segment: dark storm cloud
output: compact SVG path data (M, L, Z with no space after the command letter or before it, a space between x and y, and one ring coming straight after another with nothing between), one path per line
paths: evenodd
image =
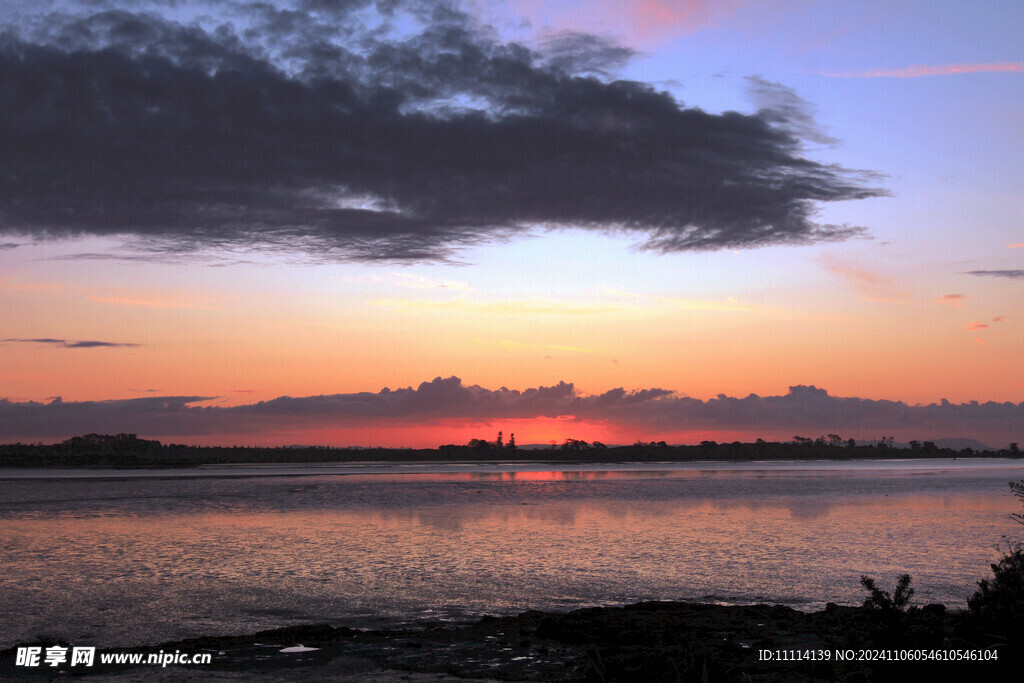
M120 343L90 340L76 341L62 339L44 338L36 338L32 339L22 338L10 338L1 340L0 343L26 343L48 345L64 348L98 348L121 347L138 347L140 344L132 343Z
M681 104L647 84L605 76L632 53L603 39L579 34L559 35L537 50L501 41L454 6L442 2L298 0L289 4L218 2L201 7L185 25L158 16L156 3L86 3L87 10L50 14L16 13L0 46L0 231L37 238L103 235L125 236L149 251L176 256L207 248L283 250L340 259L435 260L448 258L461 247L510 237L538 226L572 226L637 234L644 248L660 252L844 239L861 231L858 227L815 224L813 218L819 203L880 196L867 175L806 159L800 142L810 129L797 97L772 84L755 82L764 100L758 114L710 114Z
M569 382L521 391L465 386L458 377L438 378L414 388L293 398L286 397L235 407L202 407L189 404L210 399L199 397L161 397L95 402L0 402L0 437L62 438L88 432L132 432L147 435L255 434L304 429L375 426L410 426L446 420L498 423L502 420L567 417L575 420L604 422L643 433L663 431L742 431L765 437L788 438L797 433L815 436L832 432L863 438L895 433L906 439L963 436L985 439L1018 440L1024 425L1024 403L941 403L913 406L897 401L836 397L814 386L794 386L783 396L718 397L704 401L661 389L629 391L619 388L598 395L580 396Z
M1024 279L1024 270L977 270L973 271L968 271L967 274L978 276L999 277L1013 279Z

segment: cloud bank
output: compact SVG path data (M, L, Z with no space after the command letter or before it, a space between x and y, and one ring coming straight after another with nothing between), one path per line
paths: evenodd
M0 399L0 438L61 438L92 432L193 436L220 434L250 434L377 425L405 426L443 424L447 421L500 424L501 420L548 418L607 423L642 434L661 432L712 431L747 432L757 436L788 438L794 434L818 435L832 432L860 438L896 433L905 439L957 436L1008 441L1024 436L1024 403L940 403L914 406L898 401L836 397L814 386L793 386L782 396L717 397L705 401L657 388L629 391L619 388L597 395L581 396L570 382L524 390L492 389L464 385L458 377L438 378L414 388L304 397L284 397L236 407L200 407L193 404L211 399L198 396L153 397L93 402L12 402Z
M541 227L571 226L636 235L642 248L661 253L846 239L863 230L855 226L818 224L812 219L821 203L881 196L870 175L805 158L801 136L823 139L800 109L800 99L770 83L756 81L759 99L771 103L755 114L713 114L689 107L647 84L608 77L632 52L601 38L565 33L536 48L503 41L454 4L419 0L312 0L179 2L167 9L161 3L88 1L54 13L27 2L12 7L0 34L0 233L38 240L84 236L117 236L138 253L178 259L207 249L283 251L339 260L444 261L468 245L506 239Z

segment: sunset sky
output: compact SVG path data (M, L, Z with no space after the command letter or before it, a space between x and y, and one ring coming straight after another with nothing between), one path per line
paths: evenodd
M607 442L784 439L835 432L856 439L972 437L997 448L1024 438L1024 8L1020 2L594 0L564 1L279 0L55 2L12 0L0 20L0 439L51 442L87 432L128 432L174 442L432 447L514 432L520 444L577 438Z

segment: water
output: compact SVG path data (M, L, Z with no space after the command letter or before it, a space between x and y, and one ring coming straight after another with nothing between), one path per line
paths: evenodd
M1009 515L1019 508L1006 483L1024 477L1024 464L1013 460L895 461L863 462L711 463L623 465L305 465L212 467L175 471L0 470L0 601L0 648L39 637L100 646L152 643L199 635L234 634L301 623L383 626L424 619L448 620L531 609L562 609L645 600L691 600L729 604L765 602L817 610L829 601L855 605L865 597L858 578L867 573L889 589L903 571L913 575L917 605L935 601L960 608L997 557L1000 539L1024 536Z

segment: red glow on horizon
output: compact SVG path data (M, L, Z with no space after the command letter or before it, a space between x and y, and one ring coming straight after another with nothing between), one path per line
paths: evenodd
M345 427L237 434L195 435L139 435L169 443L205 446L249 446L254 447L321 446L338 447L434 449L444 445L467 445L473 438L494 443L501 431L504 446L514 436L517 446L560 446L568 439L596 442L609 446L620 446L664 441L669 445L695 445L707 440L725 443L736 441L753 441L759 438L789 441L793 435L733 431L652 429L637 425L577 420L569 415L556 418L512 419L483 422L468 422L461 420L444 420L421 424L398 424L388 421L356 427Z
M265 446L320 445L336 447L435 448L445 444L466 445L474 438L494 443L500 431L505 445L514 436L517 445L561 444L567 439L616 443L613 439L619 435L620 426L594 422L578 421L568 416L556 418L512 419L483 422L469 422L462 420L443 420L420 424L398 424L389 421L355 427L345 427L261 433L154 437L165 443L182 443L217 446Z

